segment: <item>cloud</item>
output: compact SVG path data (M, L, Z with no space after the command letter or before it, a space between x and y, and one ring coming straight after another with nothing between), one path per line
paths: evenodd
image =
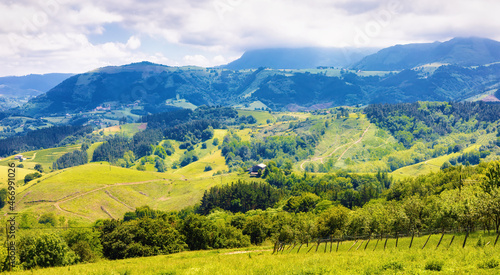
M138 49L141 45L141 43L140 39L134 36L133 36L131 37L130 37L126 44L126 47L129 49L134 50Z
M250 0L110 0L105 1L95 0L19 0L0 3L0 58L5 65L0 68L0 75L39 72L78 72L104 65L118 65L143 58L171 65L191 65L214 66L231 60L249 49L275 47L339 47L343 46L362 47L368 46L381 47L404 43L442 41L458 36L479 36L500 40L500 23L497 19L500 1L494 0L463 0L447 1L425 0ZM107 28L111 25L119 25L126 35L113 36ZM150 45L151 41L157 41L160 46ZM88 39L98 35L102 39Z

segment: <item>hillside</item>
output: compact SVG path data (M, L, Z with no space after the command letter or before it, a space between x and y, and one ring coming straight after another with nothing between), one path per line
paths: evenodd
M445 42L424 43L418 44L398 45L383 49L372 55L367 56L352 67L356 69L370 71L397 71L406 69L410 69L427 64L449 64L461 66L478 66L492 63L500 61L500 42L488 39L478 38L455 38Z
M365 109L353 108L336 108L306 113L273 113L258 111L238 111L239 117L227 120L223 129L215 129L211 138L201 141L193 134L202 131L193 123L203 117L210 117L219 112L233 116L226 108L204 109L185 115L188 110L145 117L150 126L141 132L136 124L110 128L78 138L80 142L97 141L87 149L88 160L95 159L98 154L113 163L98 161L61 170L52 170L53 164L63 155L80 149L80 144L22 153L27 159L23 162L14 161L12 156L1 161L2 168L12 161L24 168L17 168L19 212L36 218L45 213L52 213L78 223L86 224L99 218L122 217L125 213L145 204L160 210L179 210L196 204L210 187L237 181L251 179L245 170L256 163L273 161L281 168L300 175L305 172L312 173L360 173L372 175L380 171L386 171L396 179L410 178L432 172L438 172L446 165L471 164L498 159L500 152L498 137L498 105L471 103L417 103L393 105L372 105ZM32 172L36 164L41 164L44 170L43 176L24 185L23 177ZM165 134L169 135L178 131L186 131L184 136L173 135L171 140L156 136L158 129L166 129ZM123 139L119 137L128 137L130 143L112 143ZM106 152L106 144L111 144L116 151ZM177 112L186 122L174 120ZM161 121L174 126L162 126ZM256 120L248 123L250 116ZM362 191L356 187L354 194ZM123 133L115 137L112 133ZM427 113L434 113L431 119ZM120 146L126 147L120 153ZM197 158L189 160L194 154ZM353 176L353 182L359 181Z
M409 70L398 72L359 72L336 69L290 70L278 70L266 69L233 71L222 69L208 69L189 67L179 68L147 63L139 63L116 67L108 67L69 78L48 92L31 100L27 104L11 113L36 118L44 117L46 121L38 120L38 124L57 123L83 124L90 120L97 124L118 122L123 116L130 122L135 121L141 115L183 108L195 108L202 105L209 105L237 106L250 109L297 110L311 110L339 106L378 103L390 103L424 101L462 101L473 97L481 98L484 93L494 94L500 81L500 64L473 68L454 66L442 66L429 70L425 69ZM13 125L27 124L24 120Z
M240 58L221 67L232 70L256 69L263 67L274 69L307 69L319 67L329 67L346 68L358 62L364 57L376 52L376 49L368 48L303 48L299 49L291 48L276 48L274 49L262 49L246 51Z

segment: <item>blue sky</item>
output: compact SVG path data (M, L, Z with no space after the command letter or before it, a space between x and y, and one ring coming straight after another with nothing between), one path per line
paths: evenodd
M285 47L384 47L396 44L443 41L459 36L476 36L500 40L500 22L497 18L500 7L500 0L457 0L453 1L425 0L260 0L105 0L3 0L0 6L0 76L56 72L79 73L110 65L121 65L144 60L172 66L192 65L205 66L215 66L227 63L239 57L246 50L260 48Z

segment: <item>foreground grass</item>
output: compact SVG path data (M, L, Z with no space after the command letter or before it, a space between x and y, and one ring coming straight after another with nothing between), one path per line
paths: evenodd
M409 247L410 238L400 239L396 249L394 239L390 239L385 250L381 241L374 251L376 242L371 241L365 250L365 243L358 243L349 251L354 241L340 243L338 252L334 243L331 253L329 244L326 250L323 243L316 252L314 245L305 246L297 253L297 247L292 250L287 249L283 252L272 255L272 246L254 247L243 250L218 250L185 252L171 255L113 261L101 261L97 263L20 272L13 272L12 274L189 274L429 274L434 273L431 269L441 267L441 274L499 274L500 268L494 264L499 262L500 258L498 254L500 247L494 247L490 244L485 246L476 246L479 239L479 233L469 237L467 248L462 248L464 235L457 235L452 246L448 247L451 236L447 234L438 250L436 246L439 239L438 234L432 237L425 249L421 249L427 238L423 237L416 237L411 250ZM480 237L486 242L494 240L494 234Z

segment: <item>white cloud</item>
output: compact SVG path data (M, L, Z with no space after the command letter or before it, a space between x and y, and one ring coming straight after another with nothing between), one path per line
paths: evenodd
M195 65L208 66L219 65L230 61L247 49L271 47L342 46L371 46L382 47L400 43L442 41L457 36L480 36L500 40L500 23L497 19L500 1L494 0L465 0L447 1L425 0L263 0L109 0L105 1L95 0L19 0L0 3L0 59L4 65L0 69L0 75L42 72L79 72L105 65L117 65L143 59L171 65ZM102 42L91 42L90 35L109 35L106 24L118 24L129 32L123 42L112 39ZM163 50L146 42L148 36L166 46ZM155 48L148 53L147 48Z
M126 47L132 50L136 50L137 49L141 46L141 42L140 39L135 36L131 36L127 42Z

